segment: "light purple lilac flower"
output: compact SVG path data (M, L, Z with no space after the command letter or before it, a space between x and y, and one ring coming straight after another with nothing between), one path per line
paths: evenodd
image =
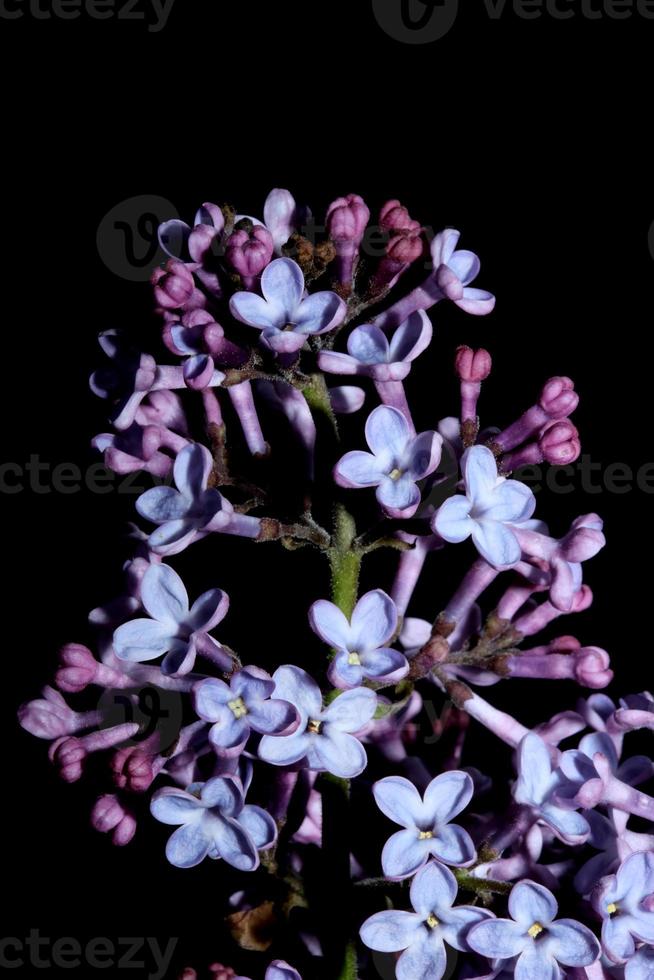
M337 294L328 291L316 292L305 298L305 287L304 276L299 265L291 259L281 258L273 261L265 270L261 278L261 288L263 296L250 292L235 293L230 302L230 310L237 319L262 331L262 343L277 353L290 354L298 352L303 346L308 336L320 334L333 329L342 322L346 314L346 305Z
M602 919L602 948L613 963L623 963L634 955L637 941L654 945L654 851L633 853L622 863L616 874L602 880L593 895L593 906Z
M321 639L337 651L330 668L330 680L341 687L355 687L361 685L364 679L379 681L399 681L408 671L408 662L403 654L387 646L396 632L398 620L397 610L393 601L386 593L379 589L367 593L358 601L349 621L342 611L333 603L326 600L319 600L312 605L308 616L313 630Z
M302 763L312 770L327 771L342 778L353 778L363 772L367 764L366 752L354 733L361 732L372 719L377 705L377 698L374 692L365 688L357 688L339 695L327 707L323 706L322 694L318 685L304 670L292 665L286 665L277 669L273 675L275 685L274 696L295 705L300 715L300 725L293 734L281 737L264 734L258 752L261 759L274 765L284 766Z
M216 531L254 537L258 535L260 527L259 519L235 513L231 504L217 489L209 487L209 481L213 468L213 462L209 449L195 442L182 449L176 457L173 473L177 489L167 486L154 487L141 495L136 504L140 516L160 526L150 535L149 545L157 554L167 556L178 554L201 535Z
M239 755L244 747L252 730L259 733L280 736L290 734L297 728L300 722L299 714L293 705L286 701L271 697L276 686L269 674L255 666L248 666L234 673L228 684L219 679L208 678L200 682L194 689L194 704L197 715L212 724L208 737L219 756L227 757Z
M419 506L421 495L417 482L432 473L440 462L442 438L436 431L426 431L416 436L402 412L390 406L382 405L374 410L367 419L365 430L366 440L371 452L355 451L346 453L336 465L333 476L339 485L348 488L377 487L377 500L388 515L397 518L414 516Z
M417 311L395 330L390 341L382 329L374 324L364 324L354 329L347 340L348 354L331 351L322 351L318 358L319 367L324 371L337 374L366 376L382 382L403 380L410 372L412 363L430 344L434 332L431 323L424 311Z
M490 917L491 913L484 909L470 906L454 906L458 889L456 880L450 869L431 861L416 876L410 887L410 897L414 912L395 910L382 911L368 918L360 930L361 939L369 948L382 952L403 951L396 965L396 980L440 980L446 970L446 944L460 951L470 950L466 937L472 928Z
M509 911L511 919L493 918L473 926L468 935L469 945L476 951L492 960L507 960L515 958L514 973L515 980L560 980L563 975L560 966L580 968L594 963L600 955L600 943L587 927L572 919L557 919L558 905L554 895L546 888L532 881L524 880L515 885L509 896Z
M514 787L513 794L517 803L530 807L538 819L546 823L559 838L570 844L581 843L586 839L590 831L588 823L584 817L573 809L565 808L559 804L557 792L566 781L559 769L553 770L549 748L539 736L530 731L520 742L517 755L518 779Z
M172 865L181 868L190 868L199 864L207 856L214 860L221 858L240 871L254 871L259 865L259 851L271 847L276 839L277 829L273 818L258 806L245 805L243 787L236 777L220 776L203 783L192 784L186 791L170 787L163 788L154 795L151 804L151 813L162 823L179 826L168 841L165 854Z
M206 656L211 656L225 671L231 668L232 660L208 634L226 615L229 604L229 597L219 589L213 589L205 593L190 608L188 595L180 576L170 567L164 564L156 564L149 567L142 580L141 591L142 603L150 618L133 619L118 628L113 634L113 644L116 655L119 659L136 663L147 662L163 656L161 669L164 674L184 674L192 670L198 649Z
M485 315L491 312L495 305L495 298L491 293L469 286L477 277L482 266L476 254L467 250L456 250L461 233L454 229L447 229L436 236L431 245L431 255L434 266L436 281L444 297L449 299L466 312L475 315Z
M653 980L654 976L654 948L651 946L642 946L629 960L625 966L625 980Z
M535 496L525 484L498 476L496 458L486 446L474 446L464 453L461 462L465 494L451 497L439 508L432 522L433 530L448 542L459 543L471 536L478 551L493 567L506 568L516 564L521 558L521 547L510 525L524 523L530 519L535 509Z
M373 790L378 807L390 819L404 828L390 837L382 852L382 867L386 878L398 880L412 876L432 857L445 864L464 866L472 863L476 855L474 844L468 833L461 827L450 823L470 802L474 789L473 781L467 773L455 770L443 773L431 780L422 798L413 783L401 776L389 776L375 783Z

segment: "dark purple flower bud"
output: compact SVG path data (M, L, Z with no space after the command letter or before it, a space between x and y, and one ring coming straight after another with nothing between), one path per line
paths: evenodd
M554 423L543 432L539 440L539 448L544 460L554 465L566 465L572 463L580 457L581 447L578 430L569 420L564 419Z
M89 649L83 645L72 643L64 646L60 652L60 662L61 666L56 675L56 684L59 689L68 693L78 693L94 682L99 664Z
M274 252L274 244L272 236L268 230L262 226L253 225L249 228L240 227L233 233L228 242L226 252L226 259L233 269L246 280L259 276L270 262Z
M211 980L233 980L236 976L235 972L231 967L227 967L219 963L214 963L209 968L211 975Z
M424 248L422 237L422 230L419 226L416 230L403 230L391 238L386 247L386 254L388 258L402 265L408 265L417 260L423 254Z
M140 749L135 747L126 747L117 750L112 759L111 765L114 781L119 788L138 793L147 791L157 774L153 763L154 757Z
M400 234L406 232L421 232L421 227L419 223L411 218L406 208L401 204L399 200L390 200L383 205L380 213L379 224L382 229L392 234Z
M113 843L117 846L124 846L132 840L136 830L136 820L125 808L116 795L102 795L96 802L91 813L91 822L94 829L101 833L108 833L113 831Z

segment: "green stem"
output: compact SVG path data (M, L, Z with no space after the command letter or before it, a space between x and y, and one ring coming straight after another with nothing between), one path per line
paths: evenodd
M328 553L331 570L332 600L349 619L357 602L362 553L354 544L356 536L356 526L353 518L342 505L338 504L335 509L334 518L334 531L331 548Z
M338 438L338 424L332 406L325 378L322 373L316 373L311 375L308 383L302 387L302 392L309 406L312 410L320 413L327 417L333 428L335 434Z
M358 980L358 963L356 945L355 941L348 944L345 954L345 960L341 971L337 980Z

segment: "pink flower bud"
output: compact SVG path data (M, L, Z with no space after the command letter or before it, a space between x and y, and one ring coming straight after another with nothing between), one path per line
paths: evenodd
M461 381L478 383L483 381L489 376L492 366L492 362L491 355L484 349L474 350L466 346L461 346L457 349L455 365L457 373Z
M87 756L87 750L78 738L65 736L54 741L49 749L49 758L57 768L61 778L70 783L77 781L81 778L83 770L83 764Z
M566 465L572 463L580 457L581 447L578 430L569 420L565 419L554 423L543 432L539 440L539 447L545 461L554 465Z
M411 218L406 208L397 200L390 200L384 204L381 210L379 222L381 228L389 233L416 232L422 231L419 223Z
M566 418L578 407L579 397L574 390L574 383L568 377L556 377L548 380L544 386L540 398L540 406L553 420Z
M396 262L405 265L409 265L418 259L423 254L424 248L424 244L422 238L422 230L419 226L417 230L403 230L398 234L393 236L388 243L386 249L386 256Z
M132 792L145 792L150 786L156 776L153 765L153 757L135 747L128 747L117 750L112 759L111 766L115 783L121 789L126 789Z
M238 228L231 236L227 245L226 258L229 264L242 276L248 278L260 275L270 262L274 251L274 244L272 236L265 227L253 225L249 228Z
M170 259L164 268L155 270L152 277L156 302L164 309L180 309L192 299L195 289L193 276L184 263L178 260Z
M51 688L46 687L43 692L43 698L32 701L21 706L18 711L18 717L20 725L31 734L39 738L52 740L71 734L77 730L77 716L67 704L58 692Z
M234 970L230 967L224 966L218 963L214 963L208 968L212 976L212 980L233 980L236 975Z
M132 840L136 830L136 820L125 808L116 795L102 795L96 802L91 813L91 823L94 829L101 833L108 833L113 831L113 843L117 846L124 846Z
M189 967L182 970L178 977L178 980L197 980L198 975L196 971L192 968Z
M551 641L549 645L552 652L561 653L570 653L580 649L581 645L578 639L569 635L558 637Z
M585 647L572 654L575 658L575 675L578 682L587 687L594 689L601 689L607 686L613 680L613 672L610 668L610 659L608 653L599 647Z
M79 693L94 682L99 665L97 661L89 649L83 645L71 643L64 646L60 652L60 668L56 674L56 684L59 689L68 693Z
M358 246L361 242L370 217L370 211L361 197L353 194L335 200L329 207L327 213L327 228L331 239L335 242L350 242Z

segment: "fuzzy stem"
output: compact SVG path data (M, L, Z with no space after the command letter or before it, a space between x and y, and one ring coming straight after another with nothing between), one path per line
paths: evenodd
M336 506L334 517L334 531L331 548L328 553L331 570L331 578L332 600L346 616L350 618L357 600L362 555L360 550L354 546L356 527L354 520L347 510L340 504Z

